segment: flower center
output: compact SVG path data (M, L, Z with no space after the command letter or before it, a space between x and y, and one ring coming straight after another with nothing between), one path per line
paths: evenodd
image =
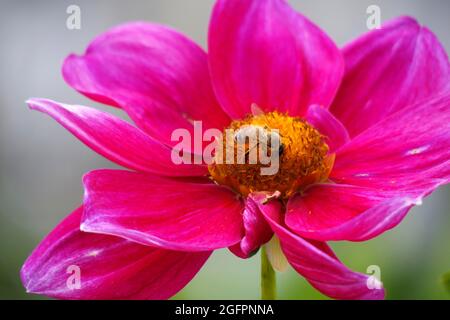
M244 196L257 191L280 192L283 199L289 198L293 194L314 183L326 181L328 177L334 162L334 155L328 155L329 149L322 135L304 120L300 118L290 116L275 112L248 117L242 120L234 120L223 135L221 152L217 152L214 158L214 162L208 167L212 179L218 184L227 186ZM261 154L267 154L272 160L278 161L276 170L271 174L263 174L261 170L274 165L263 160ZM252 158L256 153L257 158L252 163ZM256 137L256 143L252 142L252 137Z

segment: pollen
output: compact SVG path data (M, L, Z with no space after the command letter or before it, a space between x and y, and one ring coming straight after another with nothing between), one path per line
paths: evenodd
M217 184L229 187L244 197L253 192L261 192L278 193L282 199L287 199L295 193L300 192L309 185L327 181L334 162L334 155L329 154L329 149L324 137L314 128L300 117L293 117L277 112L271 112L248 117L241 120L234 120L221 137L222 142L212 164L208 167L211 177ZM262 169L274 164L262 161L259 152L256 161L252 162L249 158L254 147L265 152L274 160L273 156L278 156L277 169L273 174L262 174ZM258 145L252 144L244 138L253 133L258 135ZM278 138L277 148L273 148L273 137ZM239 147L240 140L242 134L245 142L243 147ZM245 158L239 158L239 150L244 150Z

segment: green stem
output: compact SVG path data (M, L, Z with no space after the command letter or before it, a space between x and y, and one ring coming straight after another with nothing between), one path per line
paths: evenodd
M267 254L265 246L262 246L261 251L261 300L276 300L276 278L274 269L273 269L269 260Z

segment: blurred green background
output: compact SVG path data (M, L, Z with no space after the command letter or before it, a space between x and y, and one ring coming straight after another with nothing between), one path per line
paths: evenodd
M134 20L147 20L172 25L205 46L209 16L213 0L135 0L131 1L109 0L52 0L31 1L1 0L0 5L0 265L0 299L41 299L26 294L19 281L19 268L30 252L47 233L67 214L79 204L82 198L81 175L94 168L110 168L114 166L85 147L51 119L26 108L24 101L30 96L45 97L65 102L95 106L122 116L120 111L93 103L70 89L64 82L60 74L61 64L65 56L72 52L81 53L94 36L117 24ZM371 264L381 267L381 278L387 290L389 299L450 299L450 294L444 288L442 275L450 270L450 190L445 186L426 199L421 207L413 209L400 226L374 240L364 243L337 243L332 245L345 263L352 268L364 273ZM372 4L380 5L383 21L402 14L412 15L435 32L450 53L450 1L444 0L291 0L292 5L321 26L340 46L366 31L366 8ZM198 276L175 298L187 299L259 299L259 255L247 260L237 259L226 250L215 252ZM279 299L325 299L292 270L278 275ZM66 28L66 9L71 3L81 7L82 30L71 31Z

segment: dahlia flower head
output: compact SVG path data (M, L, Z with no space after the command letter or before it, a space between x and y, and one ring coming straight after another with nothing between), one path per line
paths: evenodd
M55 228L32 253L21 268L21 279L28 292L64 299L166 299L177 293L196 275L214 250L227 248L239 258L250 258L263 244L271 247L273 265L284 259L318 291L334 299L384 299L385 292L382 286L368 287L369 275L350 270L336 256L328 245L329 241L367 241L398 225L412 207L440 186L450 181L450 66L447 54L435 35L412 18L401 17L363 35L341 49L318 27L282 0L218 0L213 9L209 27L207 52L187 37L168 27L146 22L129 23L113 28L92 41L84 54L67 56L62 71L65 81L77 91L95 101L122 109L134 124L93 108L33 97L27 102L30 108L48 114L95 152L122 166L124 170L93 170L83 177L85 194L82 204ZM171 155L178 142L170 138L175 129L183 128L194 134L194 121L202 121L202 130L234 128L255 124L279 130L283 147L278 174L263 177L249 166L196 163L174 164ZM82 284L74 290L67 283L69 266L79 267Z

